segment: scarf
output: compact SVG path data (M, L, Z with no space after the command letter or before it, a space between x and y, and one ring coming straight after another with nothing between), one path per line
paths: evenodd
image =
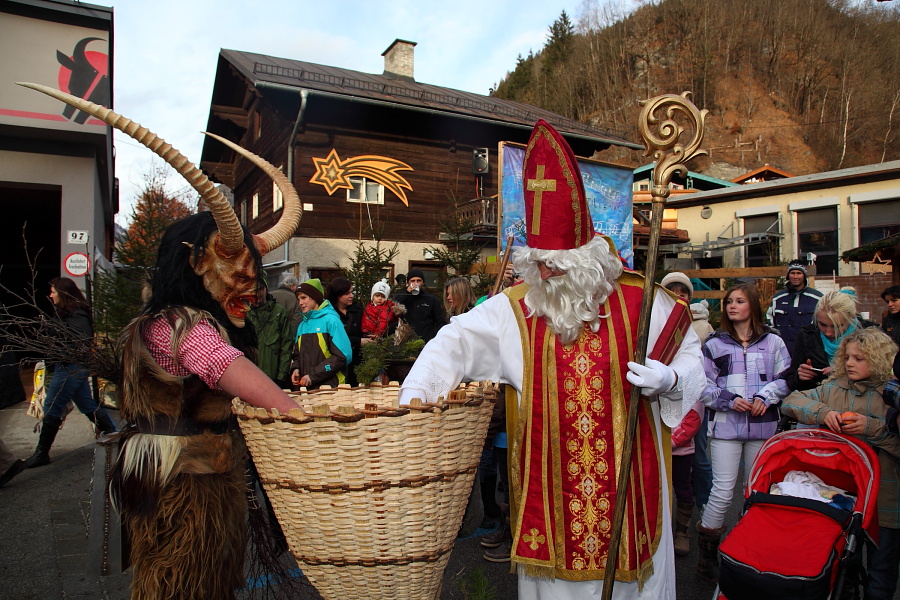
M819 335L830 365L833 361L835 353L840 344L842 339L857 329L859 324L858 319L854 319L849 325L845 332L840 337L836 337L833 341L829 339L819 330Z

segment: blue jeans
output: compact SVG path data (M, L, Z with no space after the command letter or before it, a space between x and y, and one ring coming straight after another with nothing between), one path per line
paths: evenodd
M900 530L883 527L879 527L879 537L877 550L872 544L867 544L868 558L867 562L868 578L864 591L864 600L890 600L895 596L898 579L898 567L900 567Z
M712 486L712 471L708 453L708 443L707 439L708 423L708 411L704 409L703 421L701 426L694 438L695 450L693 457L693 470L692 472L695 503L702 506L708 504Z
M65 415L65 409L69 401L73 401L76 407L85 415L90 415L102 410L92 396L88 379L90 373L80 365L66 363L55 365L53 375L47 387L47 393L44 404L45 417L61 420Z

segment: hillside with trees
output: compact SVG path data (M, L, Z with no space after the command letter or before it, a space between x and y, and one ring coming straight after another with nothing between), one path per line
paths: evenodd
M641 100L661 94L691 90L697 107L709 109L704 146L712 155L691 168L727 179L767 163L797 175L900 159L900 2L829 0L666 0L645 2L627 15L595 0L585 0L574 20L564 12L549 27L545 46L525 57L519 56L515 67L491 92L498 97L531 103L640 142L636 126ZM640 151L606 150L601 158L633 166L650 162Z

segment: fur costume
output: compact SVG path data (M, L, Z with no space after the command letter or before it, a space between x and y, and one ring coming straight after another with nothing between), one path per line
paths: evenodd
M254 235L242 225L226 197L202 171L156 134L112 110L45 85L21 83L87 113L130 136L162 158L198 192L208 210L174 222L162 237L149 296L140 316L127 327L123 338L122 415L130 425L120 436L120 454L111 477L111 497L118 505L127 532L132 534L132 554L135 567L132 599L234 599L234 589L243 583L242 563L247 539L245 520L248 488L243 469L244 446L231 413L231 395L213 389L197 376L172 376L154 360L142 337L157 316L164 316L171 327L172 357L200 320L208 321L228 344L230 330L234 348L247 354L256 343L254 331L244 332L245 317L256 300L263 255L287 242L297 228L302 212L299 196L288 178L273 164L224 138L206 133L264 171L284 197L282 216L271 228ZM248 396L243 399L260 408L287 411L296 406L262 371L239 366ZM264 569L271 564L256 537L253 544ZM292 584L286 581L284 593L290 595ZM263 525L277 534L271 522ZM251 523L260 511L253 510Z
M223 392L212 390L195 375L184 377L170 375L153 360L142 339L142 328L155 316L146 314L135 319L124 332L123 417L132 425L123 435L112 485L113 497L130 540L131 561L134 568L132 600L182 599L187 600L234 598L234 591L244 584L243 561L247 538L245 519L246 507L245 446L231 414L231 397ZM184 308L172 308L161 313L173 325L172 350L174 356L188 331L202 319L214 325L227 343L228 337L224 329L207 313Z

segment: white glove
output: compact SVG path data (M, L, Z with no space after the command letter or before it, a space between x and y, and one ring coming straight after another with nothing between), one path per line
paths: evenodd
M629 370L626 375L626 379L633 385L641 387L643 396L653 396L670 391L675 386L677 379L674 370L661 362L647 358L645 366L631 361L627 363Z

